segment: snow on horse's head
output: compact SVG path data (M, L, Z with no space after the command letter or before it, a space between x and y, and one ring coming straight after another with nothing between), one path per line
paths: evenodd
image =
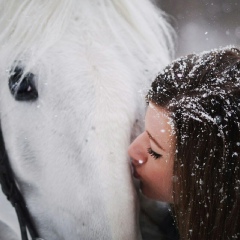
M29 211L41 237L45 239L54 240L83 239L87 240L106 239L121 240L138 239L139 235L135 191L132 181L127 149L130 141L139 131L144 112L144 91L150 86L150 81L164 65L168 63L171 57L171 28L160 11L147 0L68 0L30 1L0 0L0 118L3 137L11 166L19 188L26 202Z

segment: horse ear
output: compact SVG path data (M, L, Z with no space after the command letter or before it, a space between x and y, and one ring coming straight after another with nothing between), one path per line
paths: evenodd
M24 68L20 66L16 66L10 71L9 84L9 88L11 93L17 101L33 101L37 99L38 98L38 94L35 83L35 76L34 74L30 72L24 73Z

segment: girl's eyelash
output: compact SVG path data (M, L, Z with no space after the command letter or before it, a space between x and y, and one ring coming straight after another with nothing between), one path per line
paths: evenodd
M150 148L147 149L147 150L150 155L154 158L157 159L161 157L162 157L162 155L155 152Z

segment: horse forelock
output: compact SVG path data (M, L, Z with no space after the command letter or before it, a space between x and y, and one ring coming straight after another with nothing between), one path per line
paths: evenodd
M11 57L12 61L18 58L22 58L31 51L30 56L36 62L39 57L50 47L63 37L74 24L79 26L77 30L75 27L76 36L81 36L85 27L83 23L86 18L89 23L88 28L85 32L102 31L104 29L112 34L112 40L136 62L136 56L142 68L153 70L155 74L160 70L152 69L156 61L159 62L158 66L167 64L171 58L171 53L170 49L173 49L173 32L165 17L164 13L157 9L147 0L135 0L131 1L125 0L95 0L91 1L67 0L37 1L23 0L25 1L3 0L0 3L0 42L1 50L6 50ZM90 22L102 22L101 29L94 29L94 25Z
M50 46L54 44L64 31L69 18L67 15L69 14L72 2L63 0L57 1L27 1L4 0L0 2L0 40L0 45L3 50L7 50L12 55L12 59L22 58L34 45L37 49L37 52L35 48L35 59L43 51L47 49Z

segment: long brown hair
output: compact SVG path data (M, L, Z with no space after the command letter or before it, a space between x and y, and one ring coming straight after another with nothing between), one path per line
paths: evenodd
M178 179L173 184L174 205L173 206L174 214L181 239L191 239L198 240L240 239L240 51L235 48L226 48L187 56L177 60L163 70L156 78L147 96L147 100L167 109L172 117L176 133L176 156L174 166L174 175Z

